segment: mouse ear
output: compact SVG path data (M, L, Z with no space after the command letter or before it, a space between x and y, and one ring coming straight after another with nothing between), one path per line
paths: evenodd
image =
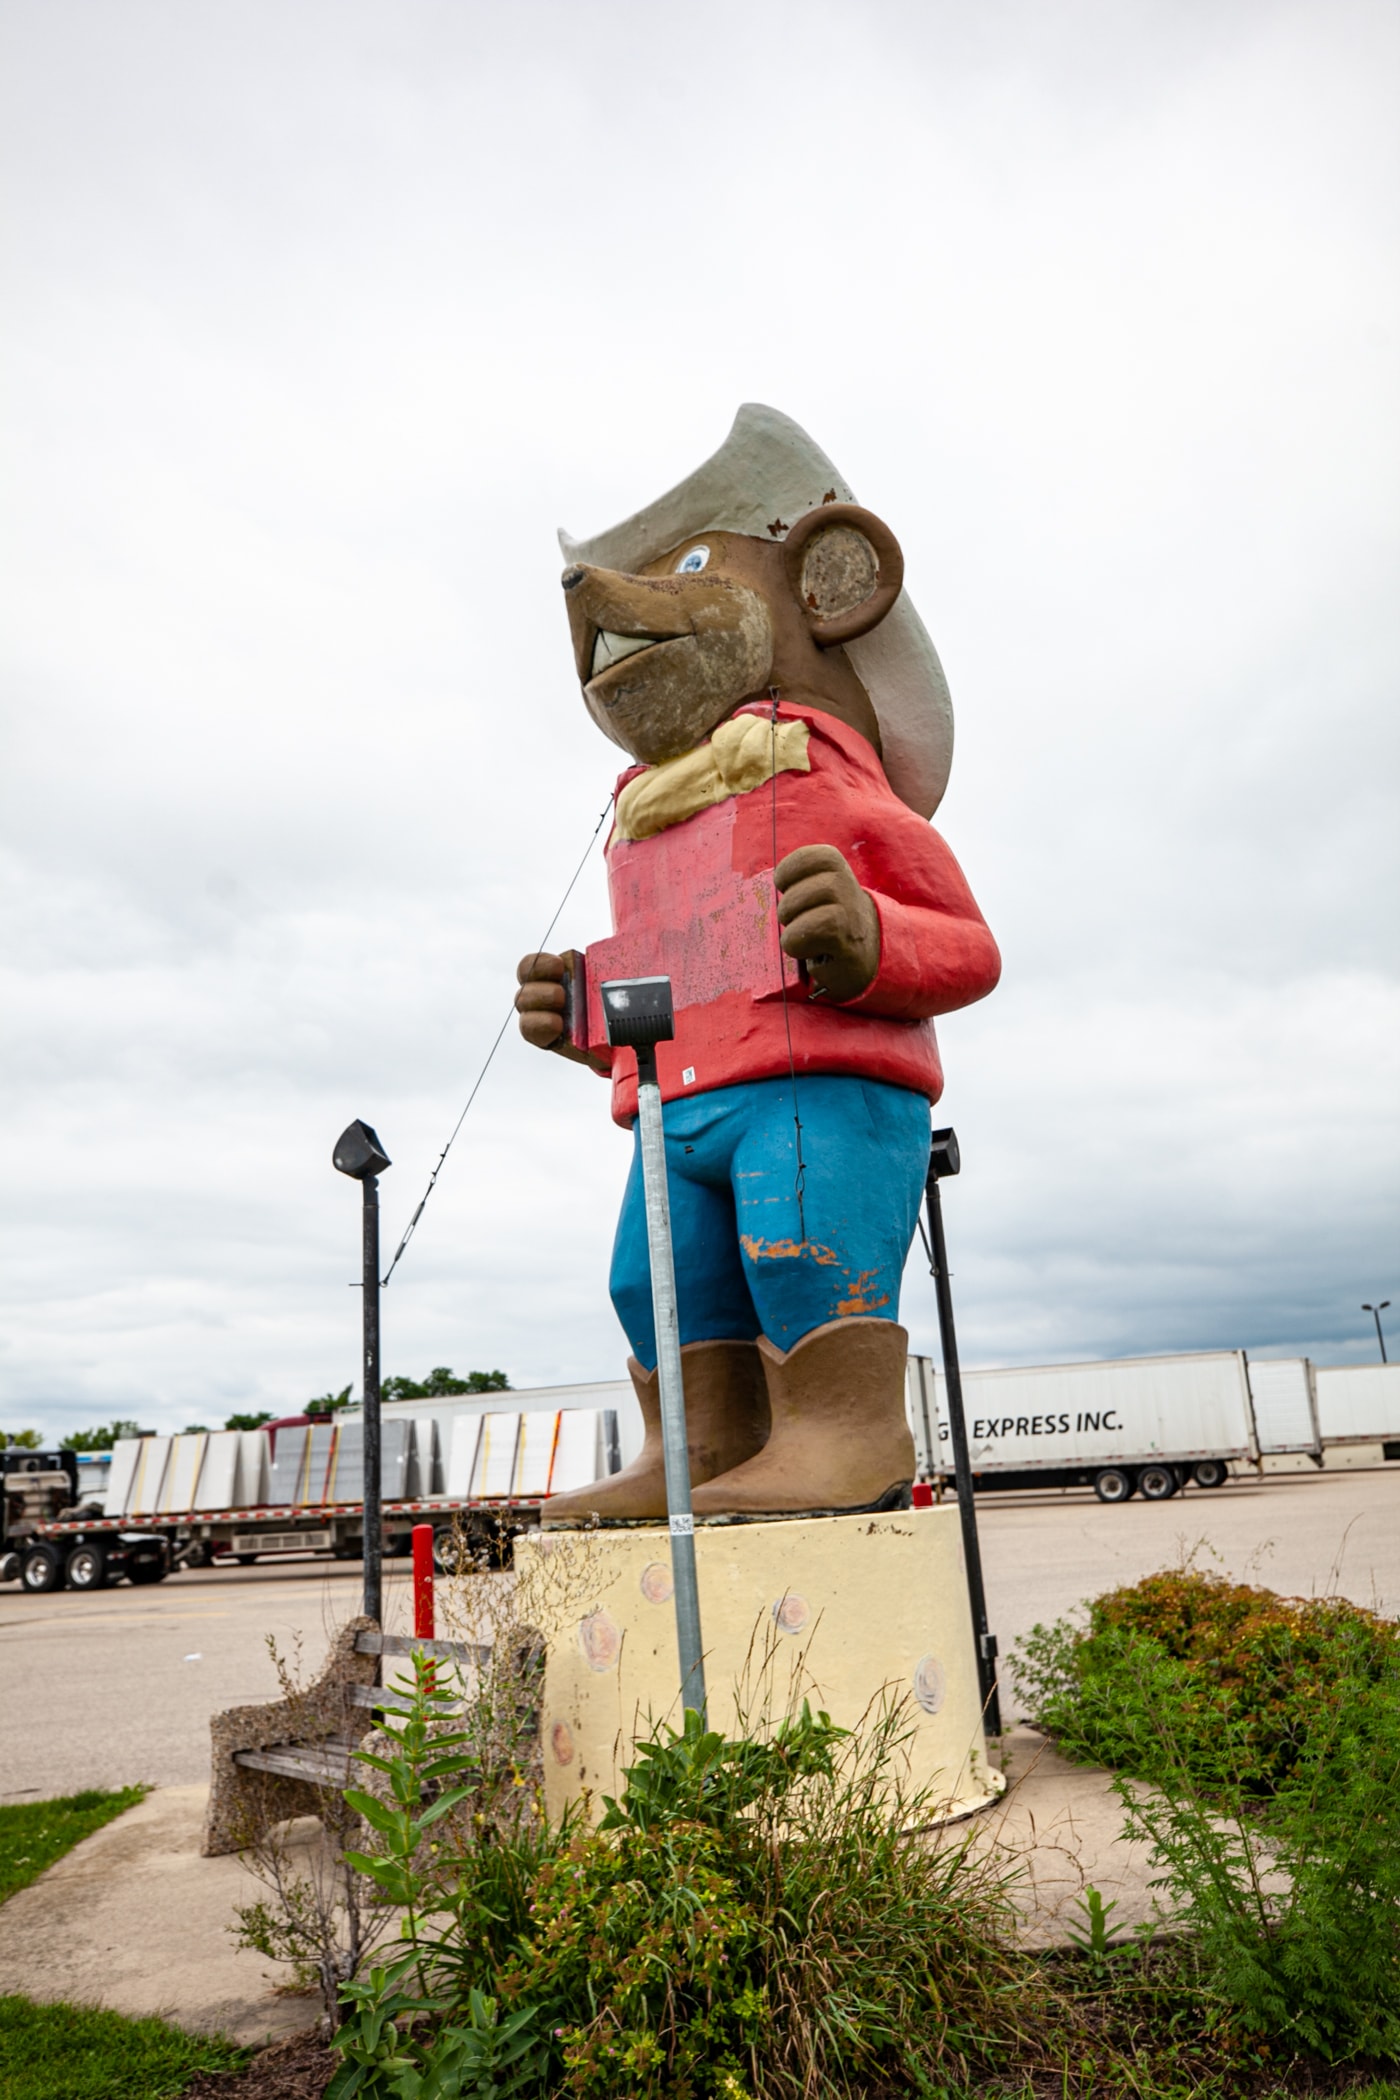
M883 620L899 596L903 581L903 554L891 530L873 513L856 504L829 503L807 513L792 526L783 543L783 555L790 585L819 647L832 647L866 634Z

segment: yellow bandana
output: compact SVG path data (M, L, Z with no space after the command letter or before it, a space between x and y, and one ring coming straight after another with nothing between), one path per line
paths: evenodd
M626 786L617 799L614 840L633 841L651 837L708 807L766 784L776 773L792 770L810 772L807 724L799 720L779 723L749 713L722 721L707 744L646 770Z

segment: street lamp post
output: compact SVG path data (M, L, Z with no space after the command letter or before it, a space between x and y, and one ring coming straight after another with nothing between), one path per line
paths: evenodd
M1382 1363L1388 1361L1380 1313L1390 1306L1391 1301L1385 1300L1375 1304L1363 1304L1361 1309L1370 1312L1374 1318Z
M332 1153L335 1169L362 1183L363 1443L363 1613L377 1623L382 1623L382 1492L380 1400L380 1314L378 1174L392 1164L373 1128L362 1120L355 1120L340 1136Z
M961 1157L953 1129L933 1131L926 1185L927 1210L943 1359L948 1418L980 1687L986 1728L992 1735L1002 1732L996 1664L997 1643L988 1626L973 1485L967 1438L939 1182L942 1177L958 1175Z
M600 988L610 1045L634 1049L638 1072L638 1114L658 1368L664 1468L683 1708L706 1716L706 1698L676 1290L662 1109L656 1062L656 1043L673 1039L674 1025L671 982L666 976L604 982Z

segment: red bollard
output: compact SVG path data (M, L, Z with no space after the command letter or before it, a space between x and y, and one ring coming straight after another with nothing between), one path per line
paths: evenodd
M426 1523L412 1527L412 1559L415 1638L432 1639L435 1634L434 1590L433 1526Z

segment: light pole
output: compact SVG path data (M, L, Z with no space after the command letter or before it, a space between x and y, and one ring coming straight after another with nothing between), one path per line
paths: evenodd
M939 1182L960 1172L960 1155L954 1130L950 1128L932 1132L926 1188L927 1211L942 1349L949 1425L974 1638L985 1724L990 1734L1002 1733L996 1664L997 1640L988 1627L973 1486L968 1448Z
M360 1119L346 1127L334 1147L333 1164L338 1171L362 1183L363 1452L363 1613L378 1624L382 1623L382 1527L381 1500L379 1240L378 1174L392 1164L373 1128Z
M683 1707L705 1718L706 1700L680 1345L662 1109L655 1055L656 1043L674 1039L671 981L666 976L604 982L600 988L610 1046L633 1048L638 1067L638 1112L654 1318L657 1342L659 1399Z
M1363 1304L1361 1309L1370 1312L1374 1318L1382 1363L1388 1361L1380 1313L1390 1305L1391 1301L1385 1300L1375 1304Z

